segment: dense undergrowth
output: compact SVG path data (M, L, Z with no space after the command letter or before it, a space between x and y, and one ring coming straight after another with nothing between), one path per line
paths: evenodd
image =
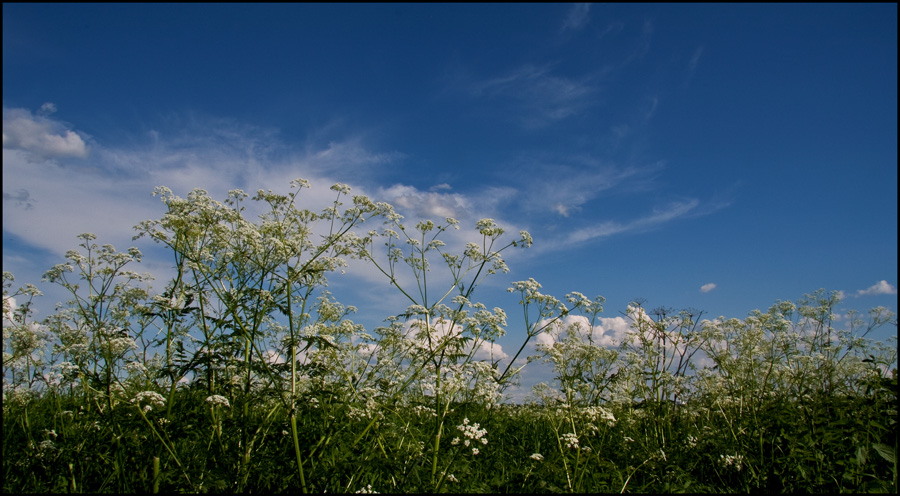
M164 188L157 189L167 209L163 217L137 225L138 232L167 248L175 269L160 293L150 292L148 276L132 271L142 253L96 244L90 234L43 278L67 289L72 299L42 321L31 320L38 289L29 283L14 291L12 274L3 273L3 492L271 492L897 492L897 394L896 343L875 343L865 338L876 327L897 324L892 312L876 307L864 319L853 312L836 321L839 293L821 290L740 319L702 319L699 310L646 309L637 301L627 308L628 331L612 340L600 327L603 297L590 299L574 291L561 300L545 294L535 280L513 282L509 290L521 296L526 338L513 358L495 355L494 341L506 332L506 312L475 301L475 289L486 276L507 271L500 252L532 244L526 231L513 242L502 242L504 231L488 218L462 234L475 238L452 253L458 222L420 222L410 230L390 206L358 196L345 208L348 187L336 184L334 205L318 213L294 207L305 181L297 180L287 195L261 191L251 199L264 211L255 223L245 217L247 195L234 190L223 204L197 189L183 200ZM410 304L371 332L349 319L355 309L338 302L324 289L328 273L348 267L348 258L370 263ZM553 373L522 405L502 401L525 362L539 360L552 366Z

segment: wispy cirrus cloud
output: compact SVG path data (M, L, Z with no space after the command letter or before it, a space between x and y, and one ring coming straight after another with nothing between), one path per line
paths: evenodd
M576 244L590 240L628 232L641 231L654 228L667 222L686 216L696 209L700 203L696 198L684 201L674 202L662 208L655 208L649 215L624 223L616 221L606 221L576 230L570 233L565 239L565 244Z
M683 85L684 87L688 87L693 78L699 64L702 55L704 51L704 46L700 44L694 51L685 69L685 75Z
M592 77L571 78L553 74L550 65L540 66L525 64L503 75L483 80L472 81L466 86L471 97L503 101L515 105L519 110L515 117L520 125L527 128L541 127L581 113L593 104L599 88L592 83Z
M509 174L509 184L518 190L519 208L531 217L538 217L551 212L554 216L569 217L581 212L585 204L613 190L618 194L639 192L651 189L659 173L665 166L663 160L643 165L633 165L623 166L589 153L528 152L519 154L506 164L507 169L514 172Z
M568 12L561 28L562 31L575 30L579 30L586 26L590 19L590 15L589 12L592 5L588 3L580 3L572 5Z

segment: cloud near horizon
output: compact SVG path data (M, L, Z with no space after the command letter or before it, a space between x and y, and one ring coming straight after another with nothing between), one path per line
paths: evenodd
M251 195L258 190L288 191L290 181L302 176L314 186L301 194L299 206L316 210L329 206L335 197L328 187L337 182L348 183L356 193L393 204L409 223L428 218L441 223L445 217L456 217L461 229L448 231L443 239L452 251L480 237L473 227L480 218L494 218L512 241L520 230L528 230L540 241L538 250L505 252L505 259L539 256L549 250L563 250L589 239L656 227L668 221L697 213L698 199L677 202L625 223L613 219L587 227L580 207L604 189L621 187L632 189L660 167L620 168L585 157L571 157L561 163L573 163L572 174L561 176L546 164L525 162L532 180L522 184L487 184L459 193L448 182L422 188L403 183L379 184L379 171L407 158L401 150L379 150L356 134L319 136L295 148L283 142L277 130L244 125L236 120L193 115L168 119L139 139L122 144L104 144L102 140L92 141L90 163L80 160L80 152L62 149L23 136L29 128L47 137L73 128L51 116L56 106L47 104L37 111L4 108L3 184L3 230L33 248L61 256L76 245L79 233L93 232L100 243L111 243L119 249L135 246L133 226L146 219L159 218L164 212L159 199L151 195L156 186L167 186L180 197L196 188L205 189L213 199L222 200L230 189L242 189ZM533 223L538 212L566 215L574 230L560 237ZM351 273L365 280L383 280L383 276L369 267ZM145 256L144 267L162 270L167 264ZM545 203L530 200L546 196L533 189L535 184L552 193ZM574 165L586 165L590 170L579 174ZM147 240L136 242L143 251ZM154 272L161 279L167 274ZM256 216L251 207L247 215ZM12 263L13 253L5 259Z
M596 325L591 326L589 319L582 315L568 315L549 325L546 330L537 335L535 344L550 346L564 338L563 333L570 330L575 332L583 340L591 339L595 346L604 347L618 347L631 327L631 322L624 317L598 318ZM537 323L537 329L551 323L547 318Z

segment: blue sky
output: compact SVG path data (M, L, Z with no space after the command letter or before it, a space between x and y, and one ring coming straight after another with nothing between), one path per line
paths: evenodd
M375 199L393 204L409 219L455 217L470 227L481 217L492 217L513 233L526 228L536 240L532 249L508 256L511 272L488 280L475 298L510 313L510 332L501 344L514 353L523 336L515 299L504 291L511 281L534 278L559 299L572 290L607 297L605 317L620 316L631 299L645 298L647 307L698 308L708 316L745 317L749 311L823 288L844 292L846 308L897 307L897 5L856 5L583 5L549 4L371 5L242 4L140 5L3 4L3 270L13 271L19 283L32 282L77 244L75 235L89 230L122 250L132 245L133 224L163 215L152 188L164 184L181 196L199 186L221 201L230 188L287 190L290 178L306 177L318 191L340 181ZM388 304L352 274L331 281L344 302L360 307L359 320L371 326L406 307L401 300ZM167 264L142 240L146 269L163 278Z

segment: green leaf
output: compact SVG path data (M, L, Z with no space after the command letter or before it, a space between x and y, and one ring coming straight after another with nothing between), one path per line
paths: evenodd
M890 463L895 464L896 462L896 450L884 444L876 443L872 446L880 456Z

